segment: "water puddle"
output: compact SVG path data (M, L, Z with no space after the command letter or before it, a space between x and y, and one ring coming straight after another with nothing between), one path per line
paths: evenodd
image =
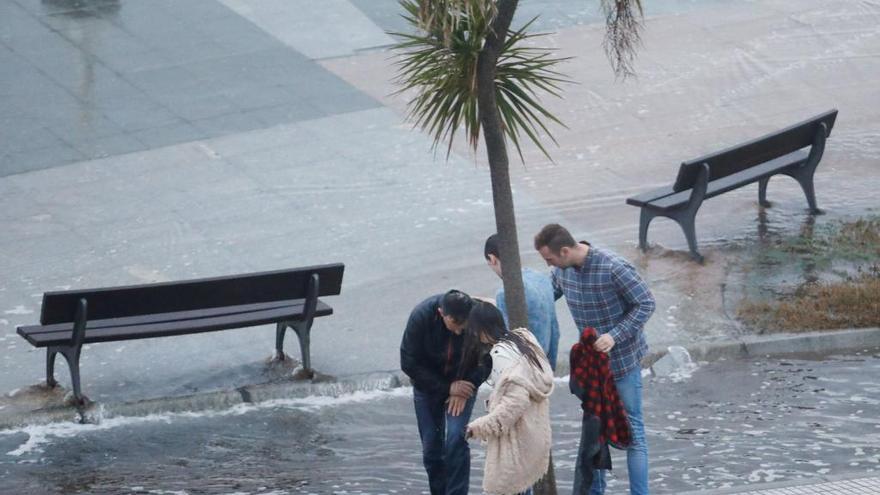
M0 472L7 473L5 484L16 493L41 492L161 493L324 494L421 493L427 489L409 386L388 389L273 399L258 403L244 403L217 410L124 416L107 407L95 412L97 424L64 423L26 427L0 432ZM695 364L688 354L672 347L667 357L674 365L668 377L646 376L644 382L645 423L652 455L651 490L659 494L701 489L714 490L736 485L880 469L880 423L873 413L879 396L862 388L863 377L880 372L880 355L865 354L819 361L801 359L737 361ZM560 493L570 492L580 430L580 406L559 377L551 402L555 462ZM479 494L485 453L482 445L472 444L471 492ZM609 491L626 492L625 454L614 450L615 471L609 478ZM814 377L827 379L821 388ZM484 414L479 404L473 414ZM489 391L483 388L478 403Z

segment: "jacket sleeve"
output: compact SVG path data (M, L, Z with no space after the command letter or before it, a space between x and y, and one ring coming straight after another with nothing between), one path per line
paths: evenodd
M560 299L564 294L561 286L558 279L559 275L559 268L554 268L551 272L550 276L554 294L554 300Z
M475 437L484 440L506 434L524 414L530 403L529 393L524 386L513 383L507 383L501 397L488 414L472 421L469 426Z
M496 297L495 298L496 302L496 306L501 312L504 319L505 325L509 327L509 322L507 314L506 303L505 298L505 294L503 289L499 289L496 293Z
M619 263L612 268L611 277L617 292L626 302L629 307L621 321L609 332L616 342L634 338L643 328L655 309L655 300L643 279L639 275L633 266L625 263Z
M403 336L400 348L400 359L402 371L408 375L415 386L419 389L432 395L448 395L450 383L438 372L427 365L429 361L423 346L424 334L427 330L429 323L424 316L414 311L410 317Z
M465 379L473 384L476 389L487 379L491 372L491 359L488 355L480 359L477 367L465 376Z

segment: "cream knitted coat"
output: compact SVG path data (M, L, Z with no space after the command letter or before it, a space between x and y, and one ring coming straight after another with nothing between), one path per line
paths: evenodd
M501 373L488 400L488 414L473 421L469 425L474 437L487 441L483 488L486 493L494 495L511 495L524 491L545 475L548 467L551 442L551 433L549 413L549 398L553 388L553 374L541 348L530 332L524 329L512 330L524 337L536 350L542 364L541 369L536 368L527 358L518 352L511 353L509 347L504 354L513 357L513 362L497 363L493 357L493 369L497 364L507 367ZM510 346L502 342L492 349L498 351L498 346Z

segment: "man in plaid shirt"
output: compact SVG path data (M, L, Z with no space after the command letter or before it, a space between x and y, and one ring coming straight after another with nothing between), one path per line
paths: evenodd
M595 247L586 242L577 243L567 229L557 224L548 224L535 237L535 246L548 265L553 266L552 279L556 298L565 296L571 313L579 330L593 326L600 335L593 346L596 351L609 353L612 373L632 430L632 443L626 452L631 495L648 495L648 458L642 411L642 387L640 362L648 350L643 328L655 308L654 297L632 265L612 252ZM590 494L603 495L605 488L604 471L595 471ZM585 493L587 487L580 487L582 475L576 467L574 493Z

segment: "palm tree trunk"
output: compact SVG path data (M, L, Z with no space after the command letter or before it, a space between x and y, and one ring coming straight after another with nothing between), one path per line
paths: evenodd
M478 109L489 161L496 226L500 240L499 253L502 260L502 276L509 321L512 328L528 326L528 322L519 251L513 198L510 184L509 165L505 139L495 94L495 77L497 63L505 38L519 0L498 0L497 15L492 24L493 30L488 36L479 57L477 72L478 96ZM536 495L557 495L552 455L548 474L534 486Z
M497 13L492 25L492 32L488 36L479 57L477 69L478 108L490 169L496 225L500 240L499 253L502 260L502 278L509 321L512 328L527 326L528 321L522 279L513 198L510 184L509 165L505 139L496 99L495 86L496 65L519 0L500 0L497 5Z

